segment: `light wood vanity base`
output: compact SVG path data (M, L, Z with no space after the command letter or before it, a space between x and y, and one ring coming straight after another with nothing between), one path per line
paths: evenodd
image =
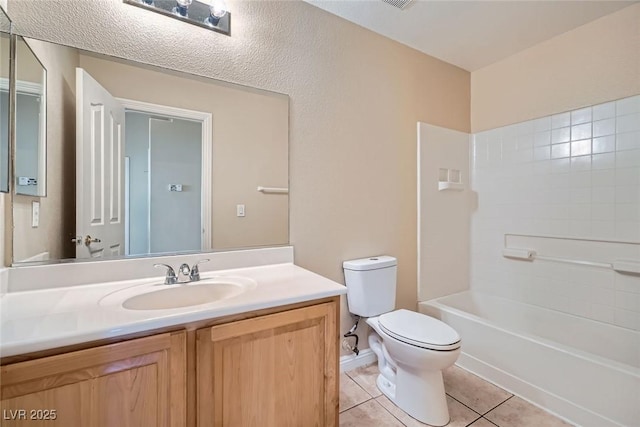
M27 360L11 363L3 360L0 375L0 426L125 427L293 426L338 426L338 331L339 297L333 297L180 326L171 331L150 331L147 336L110 343L92 343L89 348L26 356Z

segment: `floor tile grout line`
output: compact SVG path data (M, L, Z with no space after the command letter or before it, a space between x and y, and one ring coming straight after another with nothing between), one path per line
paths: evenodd
M347 376L352 381L369 396L374 399L379 396L373 396L359 383L346 372L344 372Z
M448 393L444 393L448 396L476 414L480 417L482 417L482 414L469 406Z
M362 404L367 402L373 398L369 398L365 400L347 408L339 411L339 415L340 414L356 407Z
M345 410L340 412L339 414L341 414L351 410L368 402L376 399L370 398L353 406Z
M499 425L493 422L489 419L484 417L485 416L480 417L485 420L491 424L497 427L501 427Z
M474 419L473 421L466 425L466 427L469 427L470 426L477 421L482 418L482 416L478 416L480 417Z
M378 403L377 398L374 398L374 401L379 404L382 408L394 418L403 426L408 427L407 425L394 414L390 411L383 405L379 402ZM382 395L378 397L381 397L385 395ZM392 404L394 403L390 401Z
M472 372L465 369L457 365L452 365L457 368L464 371L469 374L484 382L492 385L510 395L509 397L498 404L484 413L479 412L447 393L446 394L457 401L473 411L479 414L484 418L484 416L516 395L507 391L503 389L497 385L477 375Z
M365 400L353 406L341 411L339 411L340 414L356 407L370 400L375 398L370 395L359 383L349 376L347 372L343 373L357 386L363 391L368 398Z
M482 414L483 417L489 413L490 412L497 408L514 397L515 395L512 394L511 396L500 403L489 410Z
M377 396L374 396L360 384L356 381L354 380L355 383L369 396L374 399L383 394L381 394Z
M376 396L374 396L359 383L358 382L357 380L352 377L346 372L344 373L357 385L368 395L372 397L371 398L375 399L380 396L382 395L382 393Z

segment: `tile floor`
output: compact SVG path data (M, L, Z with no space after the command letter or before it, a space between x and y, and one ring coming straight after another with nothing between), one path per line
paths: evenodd
M570 425L554 416L490 383L456 366L444 370L444 380L451 420L447 427L461 427L465 426L480 427L557 427ZM340 427L414 427L426 425L412 418L398 408L378 390L375 382L378 374L377 364L372 364L341 374L340 379Z

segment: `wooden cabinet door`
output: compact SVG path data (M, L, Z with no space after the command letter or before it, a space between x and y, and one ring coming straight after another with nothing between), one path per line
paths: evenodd
M186 421L186 332L163 334L9 365L1 367L1 403L0 424L4 426L95 427L183 427Z
M337 378L338 364L337 327L338 299L330 302L197 330L197 423L199 427L223 426L227 427L264 426L290 427L338 426L338 387Z

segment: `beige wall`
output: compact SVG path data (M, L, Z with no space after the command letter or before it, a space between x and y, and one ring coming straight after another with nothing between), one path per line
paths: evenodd
M290 241L295 246L296 264L343 283L342 260L384 253L397 256L399 264L397 302L398 307L415 308L417 299L416 154L416 122L421 121L466 132L470 126L470 76L468 72L373 33L303 2L275 1L229 1L233 17L232 38L218 34L124 4L119 0L76 2L71 9L65 0L34 2L10 0L9 10L18 30L24 33L105 53L290 94ZM350 319L343 307L343 330L350 327Z
M472 195L469 185L469 134L427 124L418 123L419 184L420 204L419 221L418 281L418 300L423 301L463 291L469 289L469 236ZM465 191L439 190L440 169L453 169L460 171L462 183L465 187Z
M640 4L636 4L582 26L472 73L471 78L471 90L472 132L477 132L552 114L579 108L640 93Z
M36 40L33 47L31 41L25 41L18 38L16 45L16 76L18 81L22 81L40 84L43 82L43 75L42 66L45 65L38 62L38 58L34 55L36 49L43 50L37 47L39 43Z
M213 117L212 218L212 236L214 249L219 249L287 244L289 240L288 225L288 195L267 195L257 192L257 186L288 187L288 98L284 95L250 89L244 89L208 80L186 78L81 54L79 64L114 96L156 104L211 113ZM236 216L236 204L245 204L246 216L242 218Z
M39 198L18 195L14 196L13 205L14 236L13 243L13 259L17 261L26 259L45 252L49 253L50 259L67 258L75 252L71 239L75 232L75 210L73 206L75 182L75 147L67 142L75 140L75 68L79 62L76 50L56 45L52 45L34 40L29 40L30 46L47 70L47 197ZM40 224L38 228L31 228L31 217L32 203L35 199L40 201Z

